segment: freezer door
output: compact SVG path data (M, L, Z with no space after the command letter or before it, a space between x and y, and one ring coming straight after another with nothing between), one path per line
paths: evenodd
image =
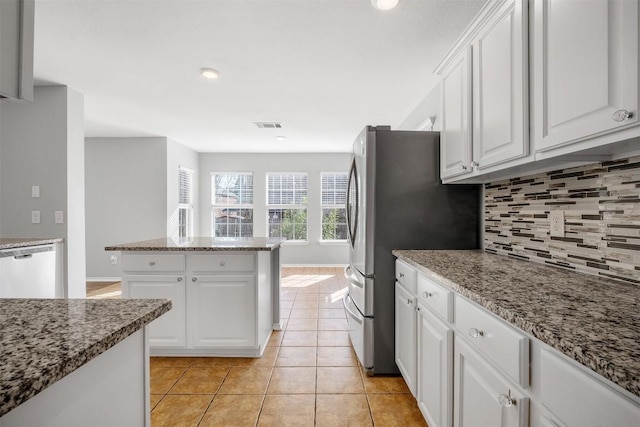
M360 362L365 369L373 369L373 319L364 317L359 311L348 293L343 297L343 303L347 319L349 330L349 337L355 352Z
M346 266L344 274L348 281L348 292L351 296L351 298L358 309L363 315L370 317L374 315L373 303L374 289L374 279L366 278L356 269L351 266Z

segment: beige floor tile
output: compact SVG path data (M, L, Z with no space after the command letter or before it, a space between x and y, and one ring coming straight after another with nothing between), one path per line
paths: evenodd
M294 394L315 393L316 387L316 367L275 367L272 377L266 394Z
M366 396L365 394L346 394L336 395L318 394L316 397L316 427L369 427L373 425Z
M318 309L318 301L314 300L298 300L293 303L293 307L292 308L296 310L301 309Z
M319 318L326 319L346 319L346 315L344 309L340 308L321 308L323 309L319 309Z
M319 266L318 269L319 274L324 275L335 275L336 273L336 267L325 267Z
M281 309L280 312L280 317L281 319L289 317L291 313L291 309Z
M308 275L318 275L319 273L319 268L321 267L312 267L306 266L304 267L303 268L303 274Z
M316 347L282 347L279 352L276 362L276 367L289 366L305 366L312 367L316 366Z
M187 369L184 374L169 391L168 394L207 394L211 395L216 393L230 370L228 367L192 367Z
M271 336L268 341L267 346L280 346L283 338L284 336L284 331L272 331Z
M317 366L330 366L338 367L342 366L347 367L358 367L358 361L356 355L351 347L318 347L317 356Z
M289 309L293 308L294 302L294 300L281 300L279 305L281 309Z
M203 416L213 398L213 395L167 395L160 402L151 413L151 423L153 427L195 427Z
M372 416L375 425L394 427L398 427L413 426L418 427L423 426L428 427L420 411L417 406L416 401L411 394L367 394Z
M150 367L190 367L196 358L190 357L150 357Z
M342 331L348 331L348 324L345 317L342 319L319 319L318 324L318 330Z
M321 284L318 292L321 294L343 294L348 291L348 287L336 280L337 281L333 281L327 282Z
M348 331L318 331L318 346L351 346L351 344Z
M252 358L249 357L245 358L237 358L236 361L235 366L243 366L248 367L252 366L259 367L273 367L275 363L278 354L279 348L277 347L269 346L265 348L262 357Z
M341 297L336 299L336 298L331 297L327 296L327 298L320 298L318 302L318 305L319 309L328 308L339 309L343 309L343 302Z
M166 394L169 390L185 372L187 368L181 367L155 367L150 370L150 394Z
M298 293L295 298L296 301L306 300L313 301L318 301L319 299L318 293L306 292L307 293L298 292Z
M159 394L151 394L150 397L150 406L151 410L153 410L157 404L161 401L164 396L165 395Z
M401 376L372 376L374 377L363 376L366 393L373 393L377 394L381 393L385 394L398 393L404 394L411 393L404 380Z
M232 367L236 365L238 358L232 357L196 357L191 367Z
M264 395L217 395L212 402L199 425L199 427L218 427L241 426L255 426L257 421L264 398Z
M312 318L290 318L287 323L287 330L290 331L296 330L305 331L316 331L318 326L318 319Z
M317 367L317 393L321 394L350 393L364 393L362 378L358 367Z
M264 394L272 374L273 368L261 367L232 367L217 394Z
M283 340L281 344L283 346L292 346L296 347L301 346L309 346L316 347L318 342L317 337L317 331L286 331Z
M290 317L291 319L302 318L306 318L317 319L318 317L318 309L292 309Z
M289 289L285 290L280 291L280 299L283 301L293 301L296 299L297 291L298 290L294 290Z
M258 422L258 427L314 427L315 405L315 395L267 395L265 399L261 413Z

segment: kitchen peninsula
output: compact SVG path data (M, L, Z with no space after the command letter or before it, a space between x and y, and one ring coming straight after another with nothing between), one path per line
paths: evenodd
M122 282L123 298L167 298L173 301L173 311L149 326L150 354L169 356L237 356L256 357L261 356L272 331L281 329L280 314L280 269L279 248L284 239L255 238L243 239L220 239L208 237L198 237L190 239L175 239L167 237L106 247L106 251L122 251Z

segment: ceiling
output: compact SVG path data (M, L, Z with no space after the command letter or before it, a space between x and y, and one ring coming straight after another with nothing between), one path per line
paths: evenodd
M398 126L439 81L432 71L480 8L485 0L401 0L396 8L387 12L374 9L370 0L91 0L36 0L35 71L36 84L60 84L70 86L84 95L86 137L164 136L200 152L349 152L356 134L367 124ZM221 71L218 80L205 80L198 72L204 66ZM258 129L256 121L282 122L282 129ZM274 137L285 136L284 142Z

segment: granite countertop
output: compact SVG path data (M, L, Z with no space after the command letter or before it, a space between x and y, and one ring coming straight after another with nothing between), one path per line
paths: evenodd
M640 286L615 281L484 252L480 250L394 250L393 254L428 276L447 286L521 329L632 393L640 397Z
M145 325L171 309L171 300L74 300L52 299L0 299L0 385L0 417L140 329Z
M219 238L205 237L195 237L190 239L180 240L168 237L154 239L104 247L106 251L270 251L280 247L280 245L287 239L279 238L267 238L263 237L223 239Z
M62 238L0 238L0 250L31 246L36 246L49 244L61 242L65 240Z

